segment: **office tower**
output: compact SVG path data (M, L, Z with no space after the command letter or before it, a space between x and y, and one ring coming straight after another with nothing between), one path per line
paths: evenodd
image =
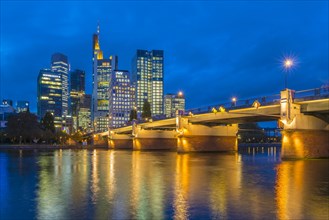
M91 132L91 95L87 94L85 94L80 97L79 105L78 118L78 126L77 124L78 130L79 130L83 132Z
M13 106L13 101L9 99L3 99L2 104L5 105Z
M135 100L135 88L131 85L129 72L124 70L113 70L111 76L110 85L109 100L109 128L115 128L120 127L124 125L129 121L130 117L130 112L135 105L134 98Z
M19 114L21 112L25 112L29 111L29 102L27 101L17 101L16 110Z
M58 129L62 129L62 83L61 74L45 69L41 69L38 76L37 89L37 115L41 120L47 112L51 112L53 114L55 127Z
M167 94L164 96L165 108L165 113L166 117L170 118L171 117L175 117L176 113L177 110L182 111L186 110L185 109L185 98L182 92L180 92L176 95L177 94Z
M93 82L92 105L92 118L94 131L97 132L107 131L109 126L109 120L108 116L109 112L109 90L110 78L112 70L117 69L117 64L118 60L116 56L110 56L108 59L103 57L103 53L100 48L99 39L100 30L98 25L97 33L93 35Z
M135 57L133 58L132 69L132 80L136 87L136 98L137 111L140 115L145 100L150 103L152 116L157 116L163 114L163 88L164 66L164 54L162 50L154 50L150 51L144 50L137 50Z
M7 104L6 105L6 101L5 104L1 104L0 107L0 132L2 132L7 126L8 118L12 115L16 114L15 111L15 109L11 106Z
M70 111L72 116L73 126L73 132L74 132L78 130L78 115L80 106L79 101L80 103L81 98L85 93L85 72L82 70L77 70L79 69L70 72L70 82L71 86L70 87L71 109Z
M69 65L67 56L63 54L60 53L56 53L52 55L51 60L51 70L56 73L60 74L62 82L62 115L64 121L69 114L70 97L69 90Z

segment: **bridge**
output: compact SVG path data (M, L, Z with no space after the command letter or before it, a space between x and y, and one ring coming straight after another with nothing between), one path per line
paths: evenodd
M170 118L139 123L135 121L129 126L113 129L106 132L94 134L94 144L108 144L108 148L121 149L146 150L171 150L181 152L208 151L237 151L237 142L238 124L251 122L278 121L282 130L282 151L281 155L284 159L329 157L329 87L324 87L309 90L297 91L286 89L275 95L263 97L257 97L250 99L192 109L177 114L175 118Z

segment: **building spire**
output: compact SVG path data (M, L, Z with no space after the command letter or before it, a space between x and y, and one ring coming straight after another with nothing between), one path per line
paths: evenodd
M100 23L98 19L97 30L97 34L101 33L100 32Z

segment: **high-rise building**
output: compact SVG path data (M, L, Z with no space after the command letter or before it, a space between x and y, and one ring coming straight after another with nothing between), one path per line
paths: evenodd
M70 114L69 111L70 105L70 101L69 74L69 65L67 56L63 54L59 53L56 53L52 55L51 60L51 70L56 73L60 74L62 82L62 115L63 121Z
M24 112L29 111L29 102L27 101L17 101L16 110L19 114L19 112Z
M47 112L51 112L53 114L55 127L58 129L62 129L62 83L61 74L45 69L41 69L38 76L37 89L37 115L41 120Z
M93 127L95 132L107 131L109 126L109 87L111 74L112 70L117 69L118 60L116 56L110 56L108 59L103 57L103 53L100 48L99 39L100 30L98 25L97 33L93 35L93 82L92 105L92 115Z
M78 122L77 124L78 130L85 132L91 132L91 95L87 94L85 94L80 97L79 106L78 117Z
M82 70L77 70L79 69L70 72L70 90L71 106L71 110L70 110L72 117L73 125L72 127L74 132L78 130L78 116L80 108L80 104L79 104L82 97L85 93L85 72Z
M137 112L141 113L144 102L147 101L150 103L152 116L163 115L163 89L164 67L164 55L163 50L154 50L150 51L144 50L137 50L136 54L133 59L132 68L132 80L136 87L136 98Z
M134 98L135 100L135 88L131 85L129 72L124 70L113 70L111 76L110 84L109 101L109 128L115 128L123 126L129 121L130 117L130 112L135 105Z
M182 92L180 92L176 95L177 94L167 94L164 96L165 108L164 107L165 114L167 118L174 117L175 117L177 109L179 111L184 111L185 109L185 98Z

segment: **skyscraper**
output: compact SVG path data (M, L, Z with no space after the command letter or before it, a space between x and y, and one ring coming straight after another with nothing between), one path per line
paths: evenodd
M137 112L141 114L144 101L148 101L150 103L152 116L157 116L163 114L163 89L164 67L164 54L162 50L154 50L150 51L144 50L137 50L136 54L133 59L132 68L132 80L136 87L136 96Z
M79 108L77 120L78 120L77 127L80 131L86 132L90 132L91 130L91 95L87 94L85 94L80 97L79 105L78 109Z
M109 88L111 73L112 70L117 69L117 64L118 60L116 56L111 56L107 59L103 57L103 53L100 47L99 38L100 30L98 24L97 33L93 35L93 82L92 105L92 118L94 130L95 132L99 132L108 130L109 124L109 120L108 116L109 112Z
M73 127L73 131L77 131L78 127L78 115L80 108L80 101L82 97L85 93L85 72L82 70L77 69L75 70L70 72L70 82L71 86L70 87L71 109L70 111L72 115Z
M177 109L178 110L180 110L184 111L185 109L185 98L182 92L180 92L176 95L177 94L166 94L164 97L165 106L164 111L165 115L169 118L171 117L175 117Z
M61 74L45 69L41 69L38 76L37 89L37 115L41 120L47 112L53 113L55 126L58 130L62 128L62 83Z
M129 72L124 70L113 70L111 76L110 85L109 100L109 128L115 128L120 127L126 124L129 120L130 116L130 112L135 105L134 98L135 100L135 88L131 85Z
M56 53L52 55L51 60L51 70L56 73L60 74L62 82L62 116L64 120L69 114L70 103L69 84L69 68L68 59L66 55L60 53Z

